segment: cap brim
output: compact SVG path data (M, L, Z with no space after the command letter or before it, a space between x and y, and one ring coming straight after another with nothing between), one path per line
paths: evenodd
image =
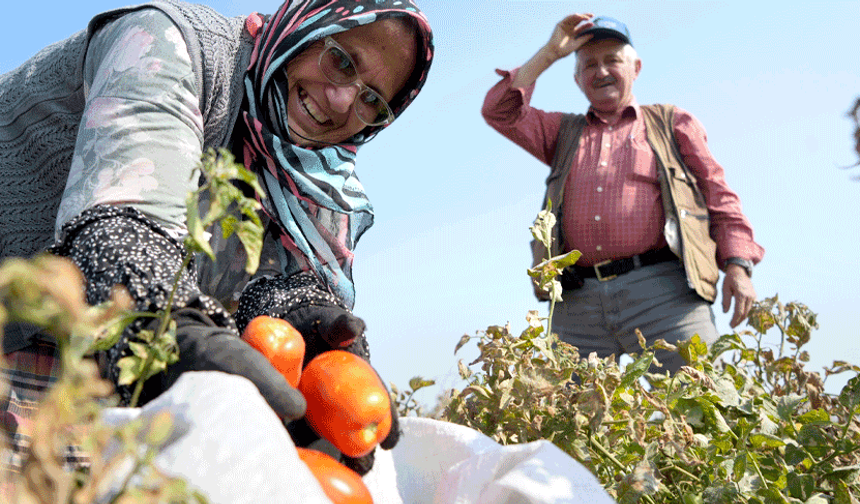
M627 44L632 44L629 38L617 31L603 28L593 28L581 34L580 36L592 35L592 41L602 40L611 38L619 40Z

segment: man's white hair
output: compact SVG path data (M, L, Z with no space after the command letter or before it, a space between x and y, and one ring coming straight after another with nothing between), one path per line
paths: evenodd
M622 54L628 63L634 63L638 58L639 60L638 54L634 47L628 43L624 43L622 50ZM575 75L579 75L580 71L580 50L592 42L588 42L583 47L576 51L575 71ZM618 42L623 43L620 39Z

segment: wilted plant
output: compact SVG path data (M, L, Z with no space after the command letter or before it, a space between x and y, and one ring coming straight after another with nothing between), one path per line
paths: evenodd
M13 502L40 504L206 502L205 497L181 480L161 474L151 463L172 432L172 418L166 413L128 423L119 428L107 426L100 420L104 408L117 404L111 384L100 377L91 355L115 345L127 324L139 317L154 317L161 321L156 331L143 331L132 347L133 355L120 360L121 384L138 383L131 404L136 403L143 382L178 359L174 325L170 317L175 286L163 313L143 313L130 311L132 303L124 289L115 289L109 302L93 308L85 302L83 277L74 265L64 258L42 255L30 260L8 259L0 267L0 337L4 324L14 321L29 322L40 327L56 341L62 371L37 410L32 422L31 442L23 455L23 466L18 470L0 468L0 496ZM237 232L248 253L247 271L254 272L258 264L263 228L256 212L259 202L245 196L234 180L262 192L253 174L234 162L231 153L207 151L199 167L205 181L187 199L189 235L186 239L186 260L176 278L190 264L192 253L203 252L214 258L204 230L219 222L225 237ZM65 466L66 457L77 452L87 461L77 471ZM197 201L202 197L210 203L204 216L200 217ZM0 455L8 459L10 447L0 445ZM6 382L0 379L0 389L5 390Z
M837 361L822 376L803 367L810 357L804 349L818 325L816 315L800 303L783 304L775 297L756 303L749 316L749 330L723 336L709 347L697 337L674 346L660 340L647 349L643 335L637 334L644 351L622 370L613 359L583 356L544 327L537 312L528 312L528 329L515 336L508 326L492 326L473 337L466 334L455 347L455 353L475 338L480 355L467 365L460 360L459 371L468 386L453 393L441 418L479 430L505 445L547 439L590 469L619 503L704 504L730 503L855 504L860 494L860 377L860 367ZM673 375L648 373L657 348L679 351L689 363ZM826 376L845 372L856 374L836 397L823 391ZM765 347L765 334L778 329L780 345L775 349ZM552 264L541 265L550 274L531 275L542 280L553 275ZM535 226L552 224L539 218ZM541 229L535 236L551 236Z

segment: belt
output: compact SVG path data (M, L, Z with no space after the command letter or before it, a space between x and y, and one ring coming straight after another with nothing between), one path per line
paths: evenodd
M596 278L601 281L607 281L629 272L639 267L647 266L672 260L678 260L678 257L673 253L669 247L652 250L639 255L616 260L609 260L590 266L573 266L579 276L586 278Z

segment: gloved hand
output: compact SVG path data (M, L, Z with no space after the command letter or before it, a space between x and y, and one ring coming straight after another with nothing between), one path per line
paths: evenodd
M310 305L305 307L292 310L284 317L304 336L306 343L306 353L303 366L307 364L312 358L328 350L339 349L358 355L369 362L369 353L364 332L365 322L339 306ZM374 450L362 457L354 458L339 453L335 447L315 433L303 418L288 424L288 430L295 444L302 447L311 447L330 455L363 476L371 470L375 461ZM379 444L383 449L391 450L399 440L399 417L395 406L392 402L390 411L392 418L390 434ZM380 382L385 383L380 377Z
M324 288L312 274L302 273L288 277L262 277L249 284L241 296L236 316L237 324L241 331L255 316L266 315L285 319L304 336L306 347L304 365L318 355L328 350L337 349L348 351L370 362L370 353L364 332L365 322L351 313L339 299ZM303 418L287 425L295 444L300 447L312 446L330 454L360 474L365 474L372 468L374 461L374 452L359 458L350 458L338 453L332 454L336 449L316 434ZM400 431L396 406L391 405L392 425L390 433L379 445L384 449L391 450L399 440Z
M303 418L306 408L306 401L302 394L290 385L282 375L278 373L263 355L227 329L218 326L207 316L200 311L192 308L182 308L171 314L177 324L177 342L179 346L180 360L169 367L163 377L163 388L167 389L176 381L181 373L188 371L220 371L245 377L254 383L264 398L279 417L287 421Z
M314 304L296 308L284 314L283 318L302 334L306 345L306 350L303 367L313 358L326 351L334 349L340 349L348 351L363 336L366 325L364 321L343 308L333 305L318 305ZM351 351L365 359L370 357Z

